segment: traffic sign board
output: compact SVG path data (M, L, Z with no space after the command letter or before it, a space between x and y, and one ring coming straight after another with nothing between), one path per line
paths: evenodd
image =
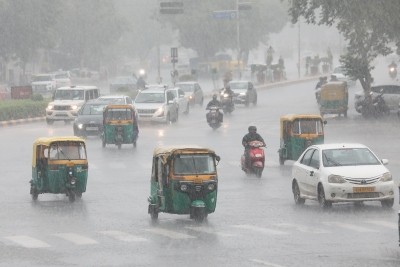
M230 19L232 20L237 18L237 10L223 10L219 11L213 11L213 18L218 19Z

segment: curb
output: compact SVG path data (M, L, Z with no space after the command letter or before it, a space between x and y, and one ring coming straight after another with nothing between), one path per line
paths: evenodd
M5 127L12 126L20 124L23 124L36 122L45 121L45 117L35 117L37 118L32 118L22 119L6 121L0 121L0 128Z

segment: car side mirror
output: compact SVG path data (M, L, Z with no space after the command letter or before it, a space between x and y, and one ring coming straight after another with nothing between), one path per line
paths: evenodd
M389 161L388 159L381 159L382 164L384 165L388 165Z

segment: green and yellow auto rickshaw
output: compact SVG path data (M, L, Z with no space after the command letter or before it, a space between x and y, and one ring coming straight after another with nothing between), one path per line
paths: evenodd
M331 81L321 86L320 95L319 105L321 117L325 114L336 114L340 115L343 114L347 118L348 102L348 90L346 82L338 81Z
M132 105L107 105L103 112L103 132L101 136L102 140L102 146L104 147L108 144L115 144L120 150L122 144L132 144L135 148L137 140L139 131L137 120L136 111Z
M215 211L217 199L218 179L216 166L221 158L212 150L195 146L186 147L174 146L172 147L158 147L154 149L152 167L150 195L148 199L149 204L148 208L148 212L153 220L158 219L158 213L162 212L174 214L190 214L190 218L194 219L197 221L203 221L209 213L213 213Z
M280 165L283 165L285 160L297 160L307 147L311 145L324 143L324 125L327 121L323 121L321 115L289 114L280 117L280 147L278 151L279 155L279 161Z
M39 194L45 193L62 194L66 194L71 202L75 201L75 196L81 199L82 193L86 192L86 188L88 176L88 164L85 141L78 137L73 136L71 137L48 137L38 138L33 145L32 170L32 178L30 182L31 187L30 192L33 200L37 200Z

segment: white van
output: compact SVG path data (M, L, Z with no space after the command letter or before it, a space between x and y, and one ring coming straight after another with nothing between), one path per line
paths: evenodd
M49 103L46 109L46 121L48 125L53 124L54 121L62 121L66 122L73 121L77 116L79 110L84 103L89 100L98 98L100 94L99 93L99 89L95 86L69 86L67 87L61 87L56 90L53 96L53 101Z

